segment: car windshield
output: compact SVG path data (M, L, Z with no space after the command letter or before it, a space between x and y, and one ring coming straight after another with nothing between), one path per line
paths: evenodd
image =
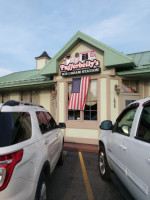
M30 138L31 136L31 121L30 114L26 112L0 112L0 147L4 147L19 143L24 141Z

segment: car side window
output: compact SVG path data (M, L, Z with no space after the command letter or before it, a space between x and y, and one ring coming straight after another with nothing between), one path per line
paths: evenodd
M20 143L25 141L31 138L32 132L31 117L29 113L25 112L0 112L0 139L0 147L3 147L12 145Z
M49 124L47 120L45 114L44 116L44 112L39 111L37 112L36 113L37 117L40 129L42 134L43 134L49 131Z
M117 119L113 132L115 132L128 136L130 135L130 133L132 125L135 115L137 108L138 107L130 107L126 109L125 109L118 119Z
M25 112L23 113L17 113L18 115L17 117L19 118L16 120L16 124L18 124L18 127L15 127L14 132L13 132L15 136L13 139L13 143L15 144L16 143L22 142L29 139L30 138L31 138L32 129L31 124L31 118L29 113ZM12 113L13 119L16 119L16 114ZM17 121L18 119L18 123ZM16 131L17 129L17 133Z
M51 130L57 128L58 128L58 127L55 121L51 115L49 114L51 113L45 112L44 113L49 123L49 129Z
M143 108L139 123L139 124L136 136L135 138L143 141L148 142L150 143L150 105L149 105L147 106L146 106Z

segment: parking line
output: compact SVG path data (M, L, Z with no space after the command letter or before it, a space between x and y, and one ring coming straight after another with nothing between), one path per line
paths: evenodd
M88 197L88 200L94 200L94 198L91 187L89 181L86 170L84 162L82 155L82 153L80 152L78 152L80 160L82 171L84 179L85 184Z

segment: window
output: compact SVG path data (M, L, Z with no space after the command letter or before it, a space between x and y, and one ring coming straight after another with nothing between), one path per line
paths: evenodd
M88 90L87 98L86 99L85 107L84 111L76 110L68 110L68 120L93 120L93 121L97 120L97 80L90 80L90 84ZM72 84L70 82L68 85L68 103L71 95Z
M127 107L129 104L134 102L135 101L137 100L125 100L125 106Z
M82 60L88 60L88 53L86 54L82 54Z
M117 120L113 131L121 134L129 136L130 134L130 132L132 125L135 115L137 108L137 106L133 106L129 108L128 108L125 110L123 112L118 118Z
M36 112L36 113L38 120L40 129L42 133L43 134L53 129L58 128L58 127L55 121L51 115L49 114L51 113L45 112Z
M70 59L71 55L69 54L67 54L66 57L68 59Z
M78 110L68 110L68 120L80 120L80 111ZM72 83L69 83L68 86L68 102L69 104L69 100L71 95L72 86Z
M90 81L90 85L89 87L86 101L85 105L84 116L84 120L97 120L97 80L92 80Z
M68 120L80 120L80 111L78 110L69 110L68 113Z
M3 147L8 146L22 142L31 138L32 129L31 126L31 121L30 114L25 112L0 112L0 139L0 147Z
M84 120L97 120L97 104L95 101L95 105L91 106L93 105L90 106L86 106L88 105L85 106L84 116Z
M43 134L49 131L49 124L43 112L36 112L37 117L40 129L42 134Z
M143 109L140 119L138 129L136 136L136 139L138 139L142 140L146 142L149 142L150 144L150 106L145 106Z
M55 128L59 128L58 127L55 121L51 115L49 114L51 113L45 112L44 113L45 115L49 124L49 129L51 130Z
M75 58L79 58L79 53L76 53L75 56Z
M125 93L137 93L139 90L139 82L134 80L123 80L122 83L122 92Z

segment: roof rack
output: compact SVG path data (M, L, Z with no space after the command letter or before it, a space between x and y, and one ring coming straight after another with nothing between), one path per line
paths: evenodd
M15 106L22 105L33 106L37 106L43 108L44 108L44 107L38 104L33 103L24 101L23 101L9 100L2 105L4 106Z

